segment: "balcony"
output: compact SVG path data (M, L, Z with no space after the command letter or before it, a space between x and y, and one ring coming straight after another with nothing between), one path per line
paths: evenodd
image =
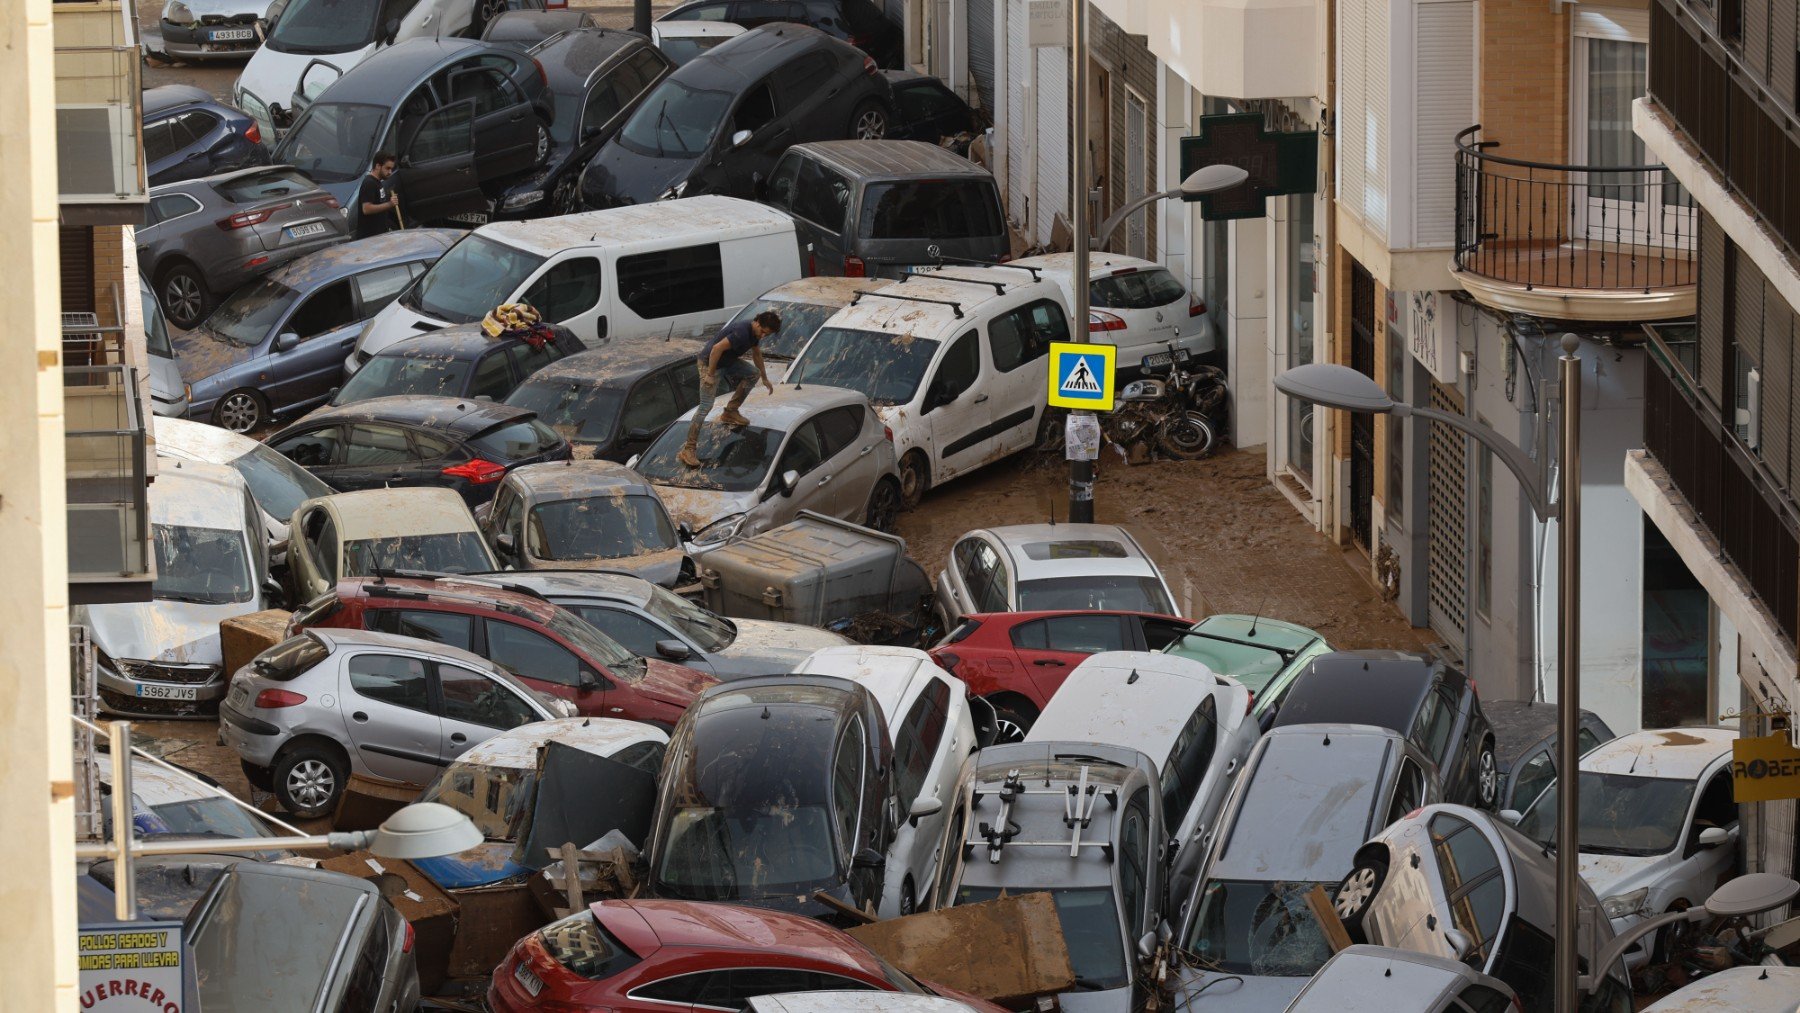
M1696 219L1692 198L1662 166L1580 166L1533 162L1501 156L1496 142L1483 141L1477 124L1456 137L1456 237L1453 269L1457 281L1478 301L1495 309L1557 319L1611 323L1668 320L1694 315L1698 264L1694 255Z
M146 186L142 155L140 55L135 24L135 5L129 0L57 0L53 8L58 187L65 225L131 224L141 220Z
M137 369L128 362L122 327L100 327L90 314L64 314L64 395L68 565L71 602L75 605L150 599L152 575L148 503L148 432Z

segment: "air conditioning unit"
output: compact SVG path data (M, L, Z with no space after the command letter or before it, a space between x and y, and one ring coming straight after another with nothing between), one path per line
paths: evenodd
M1737 435L1747 448L1754 451L1760 449L1760 435L1761 383L1759 369L1754 368L1747 370L1743 389L1738 392L1736 399L1734 426Z

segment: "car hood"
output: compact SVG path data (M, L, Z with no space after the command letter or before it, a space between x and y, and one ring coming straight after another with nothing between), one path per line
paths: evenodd
M662 702L685 708L691 703L697 695L718 682L713 676L686 667L655 659L646 659L646 671L642 680L637 686L638 691Z
M686 523L695 534L719 519L751 510L757 503L759 491L729 492L720 490L683 488L657 484L655 488L672 518L678 523Z
M735 675L781 674L791 672L815 650L850 645L851 641L835 633L799 625L765 620L733 619L732 623L737 627L737 636L730 645L718 654L718 659L726 664L722 667Z
M696 158L645 156L630 150L613 140L602 148L587 168L583 197L590 206L598 208L655 202L672 186L691 177L698 162Z
M238 344L213 334L203 327L191 331L171 333L170 340L183 381L195 385L231 367L250 360L259 354L256 348Z
M152 397L165 402L176 402L184 399L183 378L179 371L178 363L170 358L152 354L148 357Z
M223 605L159 601L79 606L72 612L72 623L91 627L95 644L112 658L127 660L216 665L220 664L219 622L257 610L255 601Z
M1175 994L1183 998L1175 1005L1178 1011L1260 1009L1276 1010L1285 1008L1310 980L1309 976L1267 976L1233 975L1189 969L1181 972L1175 987ZM1070 993L1058 997L1064 1011L1075 1011L1079 1008L1069 1005Z
M1590 886L1597 897L1603 899L1631 892L1662 878L1664 856L1633 856L1583 853L1579 857L1579 868L1582 879Z

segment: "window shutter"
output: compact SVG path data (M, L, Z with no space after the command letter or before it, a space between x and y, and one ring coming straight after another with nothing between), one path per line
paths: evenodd
M1784 485L1791 485L1792 465L1792 374L1794 313L1772 284L1765 283L1764 307L1765 317L1763 345L1766 359L1761 365L1761 454L1767 464Z
M1769 42L1771 55L1770 74L1770 88L1779 99L1791 107L1796 102L1796 47L1800 45L1800 3L1795 0L1771 0L1769 32Z
M1757 366L1763 365L1763 299L1765 282L1753 262L1740 250L1733 249L1735 290L1734 315L1732 322L1732 335L1740 349Z
M1744 31L1742 53L1746 63L1759 83L1767 82L1769 70L1769 54L1767 48L1769 41L1770 0L1743 0Z
M1728 244L1719 226L1703 213L1697 213L1699 228L1700 267L1699 276L1698 315L1700 355L1698 379L1702 388L1709 394L1715 406L1724 407L1723 395L1725 368L1725 321Z
M1338 201L1361 216L1366 182L1365 134L1361 126L1364 122L1367 102L1365 82L1367 68L1363 52L1363 32L1370 0L1340 0L1338 41L1339 107L1336 116L1338 167Z
M93 249L92 229L86 227L61 227L59 231L59 256L61 284L60 290L61 312L93 312L97 309L94 293Z
M994 30L995 8L1004 0L970 0L967 13L969 37L967 43L968 63L971 83L980 98L982 109L991 115L995 107L995 35Z
M1455 240L1456 178L1455 135L1474 123L1474 6L1464 0L1418 4L1415 17L1416 117L1413 165L1415 204L1413 247L1453 247Z
M1028 45L1028 5L1026 0L996 0L1006 3L1007 57L1008 76L1018 85L1009 86L1006 96L1007 124L1004 140L1007 146L1006 161L1006 190L1009 214L1015 222L1028 223L1032 220L1030 202L1031 159L1035 157L1031 141L1034 126L1026 101L1029 91L1022 85L1029 80L1029 62L1033 52Z
M1390 161L1389 154L1389 119L1391 111L1389 53L1391 38L1389 6L1384 0L1370 0L1364 29L1363 54L1366 61L1364 122L1352 128L1364 132L1364 164L1367 171L1362 211L1365 219L1384 240L1389 234Z
M1037 60L1036 118L1037 191L1033 209L1034 230L1038 241L1048 241L1056 214L1070 215L1069 197L1073 168L1072 148L1070 136L1069 48L1041 47L1031 51Z

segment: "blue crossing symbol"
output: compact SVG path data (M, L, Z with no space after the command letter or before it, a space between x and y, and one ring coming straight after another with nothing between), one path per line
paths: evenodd
M1104 385L1101 378L1105 375L1106 367L1103 354L1096 352L1064 355L1059 364L1058 395L1073 400L1089 400L1100 403L1104 398Z

